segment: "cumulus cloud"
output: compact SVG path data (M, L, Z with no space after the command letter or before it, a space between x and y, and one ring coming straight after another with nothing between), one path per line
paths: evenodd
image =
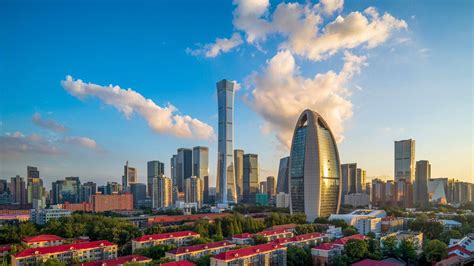
M63 153L61 149L53 142L37 134L32 134L27 136L20 132L16 132L12 134L7 134L0 137L0 153L8 156L12 155L27 154L56 155Z
M343 66L339 73L332 71L316 75L311 78L306 78L301 75L292 53L288 50L281 50L268 63L263 72L254 76L253 81L254 87L246 99L247 104L264 119L265 123L262 129L265 133L275 133L276 137L285 147L289 147L295 122L302 111L306 109L311 109L320 113L329 124L338 142L343 141L344 124L352 115L352 104L349 99L350 92L345 85L350 81L354 74L358 73L367 59L363 56L357 56L345 51Z
M42 118L40 113L37 112L33 114L32 118L32 122L36 125L40 127L45 128L52 131L60 133L67 131L67 128L63 125L53 120L46 120Z
M224 53L229 51L243 43L243 41L239 33L234 33L230 39L224 38L217 38L215 43L206 44L203 48L195 49L187 48L186 51L189 54L196 56L204 55L204 56L209 58L213 58L217 56L222 52Z
M322 3L323 10L327 15L331 15L335 12L343 9L344 1L345 0L320 0L321 5Z
M64 142L70 144L77 145L86 148L94 150L98 148L98 146L95 140L91 139L92 138L84 137L69 136L64 138Z
M158 133L170 134L178 137L185 138L210 139L214 137L213 128L209 125L187 115L183 115L179 114L177 108L170 104L165 107L162 107L156 104L150 99L146 99L142 95L131 89L123 89L118 86L103 86L91 83L86 83L79 79L75 80L69 75L61 83L64 88L72 95L80 99L84 99L88 97L96 97L106 104L112 106L122 113L129 119L134 112L143 117L154 131Z

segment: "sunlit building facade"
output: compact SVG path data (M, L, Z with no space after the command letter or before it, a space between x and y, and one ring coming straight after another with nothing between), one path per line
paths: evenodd
M326 217L339 211L341 195L341 176L340 161L336 143L328 125L318 113L310 110L305 110L300 116L296 124L291 146L290 161L290 190L291 200L290 209L292 213L299 212L305 213L308 221L313 221L318 217Z

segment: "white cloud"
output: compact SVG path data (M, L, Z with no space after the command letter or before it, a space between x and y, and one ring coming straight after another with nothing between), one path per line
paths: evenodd
M98 148L98 146L95 140L91 139L92 138L85 137L67 136L69 137L65 137L64 140L65 143L77 145L83 147L94 150Z
M46 120L41 117L40 113L37 112L33 114L32 118L32 122L36 125L50 130L56 132L60 133L64 132L68 130L65 126L53 120Z
M88 97L96 97L106 104L112 106L122 113L126 118L130 118L133 113L137 113L145 119L151 129L158 133L170 134L178 137L185 138L210 139L214 138L213 128L209 125L187 115L181 115L173 105L169 104L165 107L161 107L153 102L151 99L147 99L137 92L131 89L123 89L118 86L103 86L91 83L86 83L79 79L75 80L70 76L67 76L65 80L61 81L62 86L72 95L80 99L84 99Z
M57 155L63 153L61 149L53 142L48 140L41 136L37 134L32 134L27 136L22 133L17 131L16 133L0 136L0 154L8 156L13 156L21 154L32 154L53 155Z
M234 33L230 39L222 38L217 38L215 43L206 44L203 48L195 49L187 48L186 51L189 54L196 56L204 55L205 57L212 58L218 56L221 52L224 53L229 51L243 43L243 41L239 33Z
M334 12L339 11L343 9L344 1L345 0L320 0L321 5L322 4L324 12L328 15L332 15Z
M268 63L263 72L254 76L254 87L251 94L247 96L246 103L266 121L262 129L264 133L275 133L277 138L285 147L289 147L295 122L300 114L304 109L311 109L320 113L329 124L337 140L342 141L345 122L352 116L352 104L349 99L350 91L345 87L354 74L358 73L366 58L362 56L356 56L346 51L344 58L344 65L339 73L332 71L316 75L312 78L305 78L300 74L293 55L289 50L281 50Z

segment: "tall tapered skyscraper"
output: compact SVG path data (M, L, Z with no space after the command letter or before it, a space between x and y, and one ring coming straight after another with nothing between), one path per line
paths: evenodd
M233 148L234 129L233 125L234 115L233 109L234 105L234 94L235 82L224 80L217 82L218 108L218 156L216 185L217 203L225 204L237 202L236 183L233 153Z

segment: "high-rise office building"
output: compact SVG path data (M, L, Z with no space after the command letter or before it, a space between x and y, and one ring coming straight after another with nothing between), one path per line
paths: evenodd
M184 190L185 180L193 175L193 168L192 161L193 153L191 149L185 148L181 148L177 150L176 181L177 183L172 185L176 185L178 188L179 192L184 192Z
M395 182L395 189L396 193L395 195L395 199L399 207L406 208L410 208L414 207L413 194L413 185L412 183L408 181L403 179L399 179L399 180Z
M193 176L185 180L185 202L190 203L194 202L197 203L199 209L202 205L203 201L203 182L202 178L195 176Z
M366 172L365 170L358 168L356 170L356 189L355 193L361 193L365 192L365 188Z
M431 166L429 162L425 160L421 160L416 162L415 180L414 187L414 199L417 206L423 207L427 207L429 203L428 184L429 179L430 181L431 175Z
M81 185L79 177L67 177L63 180L58 180L52 183L51 200L53 204L61 204L65 202L74 203L79 203L81 200Z
M155 209L167 208L171 207L173 199L172 198L172 180L166 176L162 175L153 179L153 183L152 204L152 208Z
M316 112L309 110L305 110L300 116L296 124L291 146L290 161L290 188L291 202L290 209L291 213L301 212L306 214L307 220L312 222L318 217L326 217L332 214L338 214L341 200L341 169L339 156L336 142L328 125L322 117Z
M27 180L31 179L32 178L40 178L40 173L37 167L29 166L27 166Z
M81 200L79 201L84 202L90 202L90 197L95 194L96 194L97 190L97 184L93 182L87 182L83 184L82 183L80 196Z
M224 204L233 203L237 202L236 182L234 166L233 150L234 128L234 110L234 96L235 82L226 80L222 80L217 83L218 107L218 161L217 166L218 166L216 182L217 196L217 203Z
M122 177L122 186L123 190L128 191L129 191L129 187L131 183L135 183L138 182L138 174L136 168L132 167L131 168L128 164L128 161L126 161L126 163L124 167L124 174Z
M209 186L209 151L208 147L198 146L193 148L193 175L198 177L201 179L203 188L203 196L202 201L207 203L209 191L208 192Z
M44 208L46 204L46 191L43 185L43 181L40 178L36 177L29 177L27 183L27 200L28 204L32 204L35 208Z
M138 208L143 202L146 198L147 191L147 187L145 184L141 183L133 183L131 184L130 185L130 191L133 196L133 206L136 208Z
M259 194L267 194L267 182L265 181L261 181L259 184Z
M395 182L402 179L411 183L414 181L415 173L415 140L410 139L406 140L394 141L394 172Z
M289 174L289 164L290 158L289 156L280 159L278 174L277 187L277 193L281 193L289 194L289 182L288 178Z
M107 182L106 189L106 193L103 193L109 195L110 195L118 193L122 191L123 189L122 185L117 182Z
M379 207L384 205L386 201L385 194L386 183L382 180L377 178L372 180L371 198L371 202L373 206L375 206Z
M147 196L151 198L152 193L153 179L154 177L158 177L159 176L164 175L164 163L161 162L157 160L153 160L155 161L151 161L147 162Z
M178 155L176 154L172 156L170 160L170 169L171 179L174 187L177 183L177 159Z
M273 197L276 193L276 184L275 177L273 176L268 176L266 180L267 186L267 192L266 192L269 196L269 198Z
M243 200L248 203L254 203L256 195L259 191L259 182L258 159L258 154L244 154L243 159Z
M12 203L16 204L23 205L27 203L27 193L24 178L18 175L14 177L11 177L10 186L10 192L12 199Z
M357 164L355 163L347 163L345 164L341 164L341 194L342 196L353 193L356 193L357 187Z
M244 151L240 149L236 149L235 151L234 149L234 163L236 182L236 190L238 201L238 202L242 201L243 197L243 159Z
M396 203L396 185L394 181L392 180L387 180L385 184L385 202L392 205Z

